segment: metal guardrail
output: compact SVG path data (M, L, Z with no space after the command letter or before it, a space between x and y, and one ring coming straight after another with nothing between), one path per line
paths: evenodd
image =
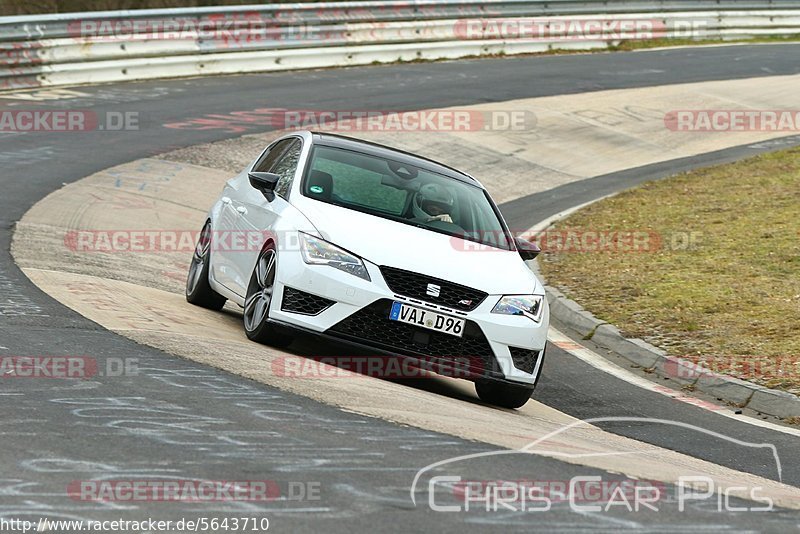
M474 55L530 53L561 49L601 49L631 39L675 38L702 39L744 39L759 36L782 36L800 34L800 6L797 0L701 0L695 1L639 0L413 0L315 3L100 12L8 17L0 18L0 89L155 78L352 65L402 60L455 58Z

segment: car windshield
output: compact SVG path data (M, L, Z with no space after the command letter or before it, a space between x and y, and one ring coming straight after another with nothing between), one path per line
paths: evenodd
M304 196L342 207L506 250L510 250L509 237L491 201L485 191L480 187L403 163L345 149L317 145L313 150L302 187Z

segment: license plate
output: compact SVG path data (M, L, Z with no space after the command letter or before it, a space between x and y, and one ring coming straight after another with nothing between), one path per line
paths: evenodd
M463 335L465 320L419 308L399 302L394 302L388 319L405 323L459 337Z

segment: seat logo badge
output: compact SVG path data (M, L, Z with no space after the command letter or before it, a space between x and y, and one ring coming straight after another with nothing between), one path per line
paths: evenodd
M426 294L430 296L437 297L440 295L441 288L439 285L431 284L427 284Z

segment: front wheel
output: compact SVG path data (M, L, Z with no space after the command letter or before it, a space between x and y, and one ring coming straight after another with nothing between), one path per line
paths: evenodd
M207 221L202 230L191 261L187 278L185 293L186 299L191 304L218 311L222 309L227 299L214 291L209 285L209 276L211 245L211 222Z
M531 397L534 391L534 386L513 385L505 383L492 381L480 381L475 383L476 391L480 399L487 403L501 407L513 409L522 407Z
M248 339L261 343L281 347L287 346L293 341L291 337L277 330L275 326L269 323L269 309L273 295L276 271L277 254L273 245L269 243L260 254L257 261L248 286L244 305L243 318L244 328Z

